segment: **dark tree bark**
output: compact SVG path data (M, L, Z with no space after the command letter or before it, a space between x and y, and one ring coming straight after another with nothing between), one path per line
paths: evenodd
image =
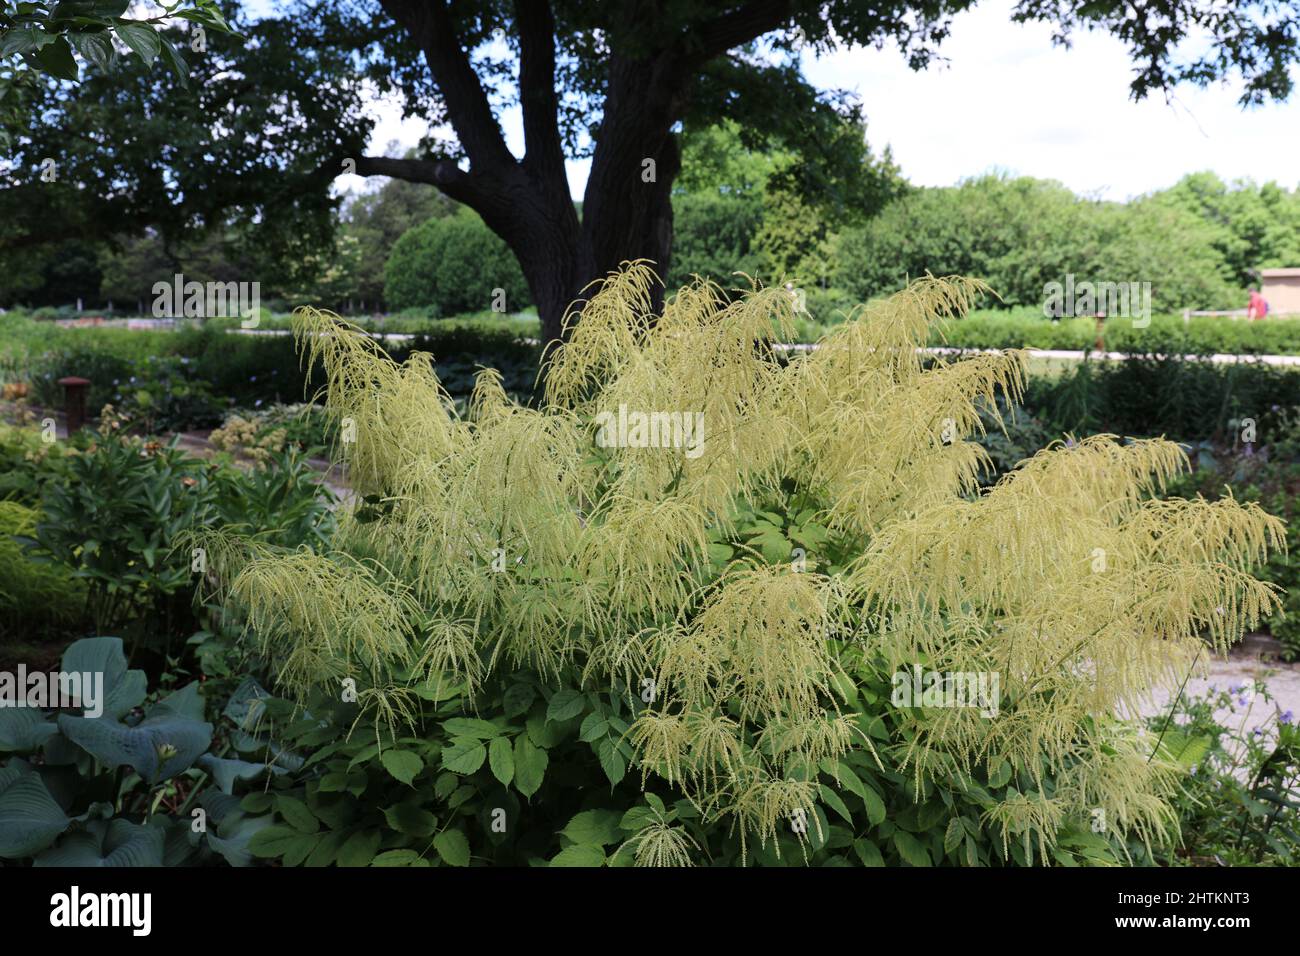
M671 46L634 59L615 52L610 57L604 106L579 223L567 183L555 85L555 21L547 0L515 0L515 17L520 49L519 83L526 152L520 161L510 154L482 87L457 37L444 0L381 0L387 13L416 39L445 102L447 116L470 163L468 172L448 160L358 159L357 174L384 175L430 184L475 210L516 254L540 315L544 342L562 339L564 316L585 287L628 260L650 259L662 278L670 266L673 232L671 186L681 166L680 146L671 128L683 113L691 79L707 61L776 27L789 15L789 4L781 0L757 0L704 26Z

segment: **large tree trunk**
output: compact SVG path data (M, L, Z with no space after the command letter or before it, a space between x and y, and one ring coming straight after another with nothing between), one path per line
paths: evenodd
M556 202L545 208L524 201L512 207L510 225L488 224L509 237L508 241L519 260L541 320L543 342L549 345L564 338L564 317L590 283L619 268L624 261L650 259L662 280L670 267L673 232L671 186L680 168L680 150L675 136L664 131L652 152L635 155L619 164L593 162L592 179L601 178L588 185L581 228L571 227ZM643 159L654 159L653 178L647 181ZM663 301L660 287L653 303L656 310ZM572 210L567 194L562 201Z

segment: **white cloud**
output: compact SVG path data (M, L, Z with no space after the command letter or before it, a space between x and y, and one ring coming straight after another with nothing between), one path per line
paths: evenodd
M1063 182L1077 192L1119 200L1171 185L1186 173L1210 168L1226 179L1249 177L1259 181L1276 180L1291 188L1300 183L1300 99L1243 111L1237 104L1238 86L1178 87L1168 101L1158 94L1137 104L1128 95L1133 66L1121 41L1102 33L1077 35L1072 49L1053 47L1048 25L1011 23L1009 0L994 0L955 17L951 35L940 50L950 63L915 74L896 50L851 49L805 64L805 73L818 87L850 89L860 94L868 120L868 139L877 150L889 143L905 175L918 185L947 185L994 168Z

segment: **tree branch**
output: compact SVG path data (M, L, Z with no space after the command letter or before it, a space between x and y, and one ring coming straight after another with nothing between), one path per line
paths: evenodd
M483 198L475 176L462 170L451 160L406 159L385 157L362 157L355 160L357 175L364 176L380 175L412 182L434 185L451 198L470 205Z
M695 69L731 49L749 42L777 28L793 15L793 4L788 0L753 0L742 7L722 15L692 31L679 44L684 62Z
M564 157L558 122L558 101L555 88L555 22L548 0L516 0L515 7L520 46L519 88L526 148L524 164L546 175L564 175Z
M508 149L485 92L456 33L448 8L442 0L381 0L381 4L393 19L411 34L423 51L428 66L446 105L447 116L476 173L484 173L512 165L516 162Z

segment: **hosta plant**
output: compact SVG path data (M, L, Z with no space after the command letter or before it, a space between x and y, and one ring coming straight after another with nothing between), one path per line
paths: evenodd
M776 287L729 298L704 282L685 287L651 314L652 271L636 262L609 277L587 300L567 341L551 354L539 407L511 402L493 371L481 372L466 415L457 415L427 354L395 364L367 337L329 313L303 309L294 320L306 363L325 367L324 399L360 502L343 516L330 547L279 548L229 532L209 535L215 587L285 695L299 702L299 744L317 748L299 781L309 817L290 818L254 849L303 863L327 836L355 862L390 862L891 863L1111 862L1173 837L1177 821L1167 799L1181 767L1156 735L1114 716L1184 676L1207 639L1221 650L1276 605L1274 590L1248 573L1281 539L1281 525L1255 505L1152 497L1186 462L1176 444L1099 436L1050 446L983 491L988 456L970 437L999 396L1018 397L1025 360L1017 351L930 363L917 354L985 290L973 280L929 278L854 314L803 355L772 348L795 318L795 298ZM941 693L899 697L900 687L937 673L979 680L978 706L955 706Z
M162 866L225 862L242 866L252 859L248 846L257 831L273 824L270 815L246 813L235 790L254 786L261 778L284 774L301 763L257 735L264 692L248 681L226 704L220 729L205 719L206 704L197 681L169 693L148 693L144 671L130 669L119 638L95 637L75 641L64 654L59 672L91 678L75 686L99 689L76 701L77 708L0 706L0 862L31 862L39 866Z

